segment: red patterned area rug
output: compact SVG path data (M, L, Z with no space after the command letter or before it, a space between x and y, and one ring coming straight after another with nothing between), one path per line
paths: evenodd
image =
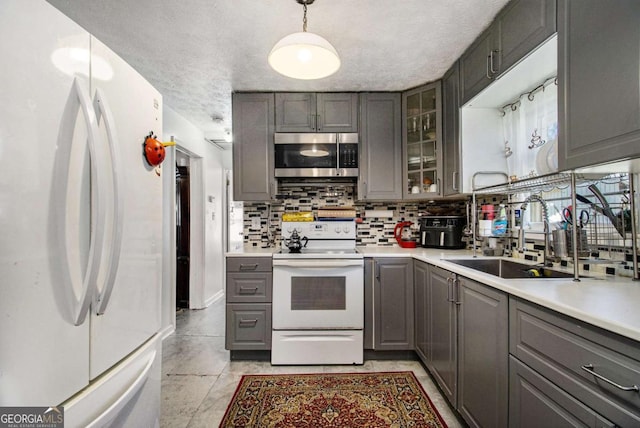
M433 427L446 428L446 425L412 372L398 372L264 375L247 375L243 376L219 427L271 427L275 428L362 427Z

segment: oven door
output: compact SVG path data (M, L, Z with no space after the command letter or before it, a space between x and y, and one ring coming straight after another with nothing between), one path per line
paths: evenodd
M272 324L274 330L317 329L362 329L364 322L364 288L363 259L273 259L273 299Z

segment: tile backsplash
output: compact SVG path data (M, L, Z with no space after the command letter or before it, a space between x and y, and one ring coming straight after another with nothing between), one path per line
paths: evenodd
M281 200L265 203L256 203L244 202L244 238L245 244L264 247L270 243L280 245L281 233L280 225L282 214L286 212L307 211L316 211L319 207L330 206L353 206L356 210L358 217L362 218L362 223L357 224L357 246L390 246L395 244L393 233L395 225L400 221L410 221L414 222L412 229L414 239L418 240L418 217L425 215L465 215L465 201L439 201L435 202L423 201L375 202L355 201L353 186L322 187L302 186L283 189ZM369 210L386 210L394 212L392 217L378 218L364 217L364 213ZM252 228L258 223L254 218L259 218L260 228Z
M353 186L328 187L304 186L283 189L279 200L268 203L244 202L244 243L256 247L279 246L281 242L281 217L284 212L315 211L320 207L329 206L353 206L362 222L357 225L357 246L391 246L396 245L392 230L399 221L412 221L413 239L418 240L418 219L424 215L466 215L466 200L442 201L412 201L368 202L355 200ZM611 262L604 264L581 264L581 268L613 275L629 276L633 274L630 249L593 246L590 249L592 258L606 259ZM517 247L517 237L498 238L498 246L506 249L505 255L532 261L543 262L544 243L539 240L534 241L527 235L526 251ZM496 205L507 202L504 197L488 195L478 200L478 204L487 203ZM392 211L392 217L364 217L365 211L377 210ZM483 254L487 241L479 237L476 248L479 256ZM473 243L469 237L467 244L470 249Z

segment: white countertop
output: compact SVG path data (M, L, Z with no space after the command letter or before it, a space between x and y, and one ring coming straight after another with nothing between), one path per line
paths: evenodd
M505 279L446 261L449 259L473 258L472 252L465 250L444 250L421 248L409 249L393 247L358 247L358 251L366 257L410 257L435 265L529 301L640 342L640 283L624 277L608 275L599 275L589 272L589 278L581 278L581 282L576 282L571 279ZM271 256L277 249L260 249L253 247L247 247L242 251L227 253L227 256Z
M244 246L228 251L225 254L226 257L272 257L273 253L274 253L280 250L280 247L273 247L265 248L248 245L244 245Z

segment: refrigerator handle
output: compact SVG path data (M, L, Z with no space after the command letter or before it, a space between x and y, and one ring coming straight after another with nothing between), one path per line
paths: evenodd
M89 310L93 294L97 281L102 253L104 236L104 220L103 197L100 192L105 188L101 184L104 172L100 168L96 144L98 134L98 130L96 118L89 95L80 80L76 77L73 84L71 102L65 110L62 120L59 141L73 141L73 136L78 110L81 111L86 124L87 134L87 143L89 150L92 182L96 183L92 188L91 214L89 250L88 259L79 297L76 296L72 282L66 291L71 307L72 323L77 326L83 323ZM66 225L66 204L63 199L58 205L57 217L59 222L58 230L60 231L59 240L61 247L61 254L64 259L64 263L69 264L68 231ZM68 163L65 171L60 171L61 175L57 180L64 185L61 194L65 198L67 197Z
M113 210L113 224L111 236L104 241L104 247L108 246L107 270L102 288L97 287L95 298L96 306L95 310L97 315L102 315L106 309L113 289L120 259L122 244L124 209L122 195L122 163L119 144L115 128L113 114L102 91L98 87L94 99L94 107L98 124L104 119L112 165L112 180L113 192L111 204L107 204L107 209Z

